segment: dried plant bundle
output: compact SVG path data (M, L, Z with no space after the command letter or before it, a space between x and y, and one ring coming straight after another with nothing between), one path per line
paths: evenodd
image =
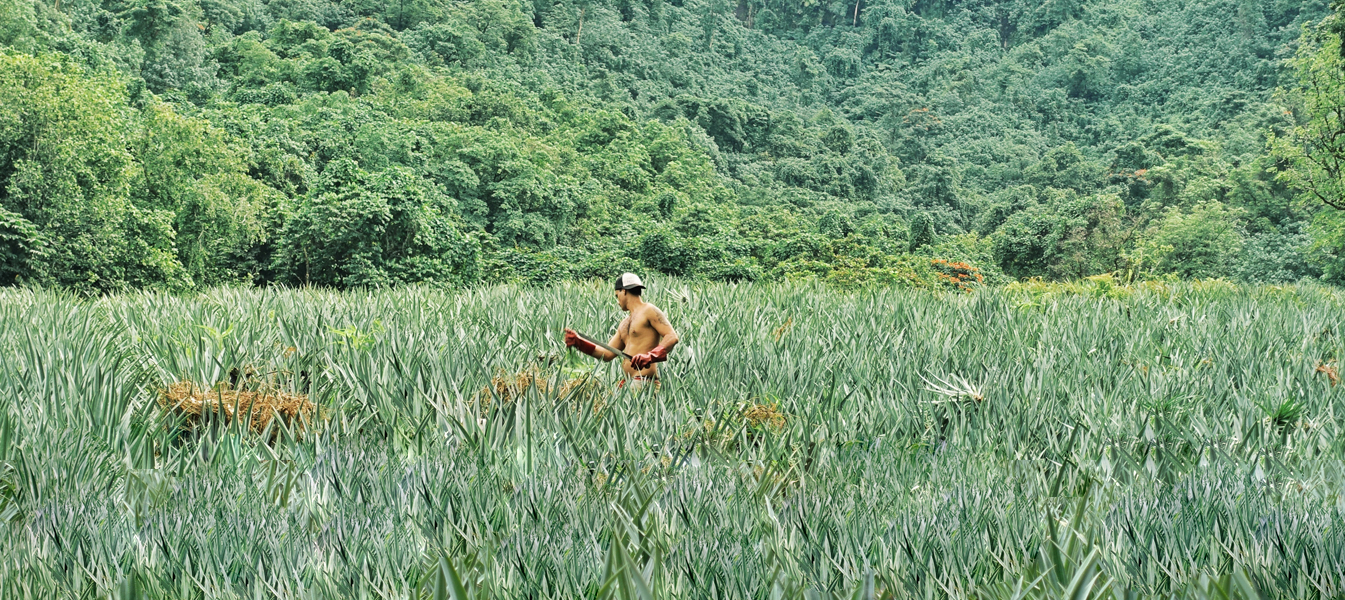
M248 419L250 429L256 434L265 431L275 417L280 416L284 425L298 431L308 429L317 413L317 406L304 394L289 392L271 383L248 385L236 388L227 382L221 382L209 387L183 380L172 384L160 391L158 401L163 409L186 417L186 424L192 427L206 415L212 413L222 415L227 422L233 422L240 417Z

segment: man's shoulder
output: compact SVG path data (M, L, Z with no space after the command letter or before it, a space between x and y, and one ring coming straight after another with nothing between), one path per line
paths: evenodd
M667 322L667 317L664 312L652 303L646 303L645 307L643 310L643 319L645 323L653 324L660 322Z

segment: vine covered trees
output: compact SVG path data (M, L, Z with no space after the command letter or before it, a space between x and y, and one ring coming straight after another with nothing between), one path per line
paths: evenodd
M91 294L134 287L185 289L232 283L347 286L465 285L485 279L543 282L639 269L716 279L817 279L841 285L941 285L935 264L967 263L991 283L1013 278L1074 278L1109 272L1138 277L1226 277L1266 283L1345 276L1345 223L1330 206L1345 206L1340 180L1341 25L1323 1L1272 4L1227 0L1175 3L991 0L763 1L663 0L408 0L384 4L336 0L33 0L0 6L0 283L68 286ZM1291 72L1278 61L1298 43Z

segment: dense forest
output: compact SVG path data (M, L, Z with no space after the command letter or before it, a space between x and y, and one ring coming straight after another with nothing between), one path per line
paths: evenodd
M230 283L348 286L552 281L638 271L726 281L815 278L839 285L972 286L1024 278L1220 278L1257 283L1345 280L1345 230L1334 142L1342 88L1340 29L1326 0L390 0L0 0L0 283L67 287L91 294L133 288L191 289Z

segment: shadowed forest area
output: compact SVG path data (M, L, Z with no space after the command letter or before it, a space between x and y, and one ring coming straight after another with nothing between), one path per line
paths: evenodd
M408 283L549 282L639 270L716 281L816 279L847 287L870 284L966 288L1024 278L1225 279L1256 284L1345 279L1345 221L1332 206L1340 177L1328 159L1342 155L1321 133L1341 124L1325 108L1342 89L1339 28L1325 0L970 0L766 0L466 0L0 0L0 283L67 287L90 294L138 288L181 290L231 283L381 286Z

